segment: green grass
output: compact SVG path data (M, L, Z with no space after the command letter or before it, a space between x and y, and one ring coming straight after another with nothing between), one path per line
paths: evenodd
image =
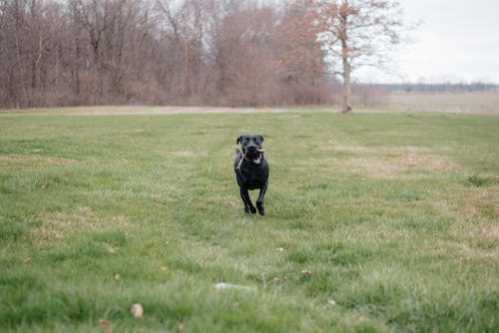
M499 117L429 114L358 114L349 116L305 111L288 113L238 114L107 116L11 114L0 114L0 332L100 332L99 319L109 320L116 332L499 332ZM268 217L245 216L233 175L232 160L236 137L241 131L266 134L265 150L271 166L271 182L267 197ZM213 287L218 281L253 287L258 291L218 291ZM145 310L144 320L135 320L128 311L132 303L141 303Z

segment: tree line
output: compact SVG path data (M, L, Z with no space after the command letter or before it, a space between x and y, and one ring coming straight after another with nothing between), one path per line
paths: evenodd
M358 61L373 64L374 56L382 53L378 46L398 43L396 28L400 21L386 14L399 5L395 1L373 0L348 0L334 1L312 0L293 0L271 4L253 0L0 0L0 107L19 107L114 104L151 104L248 106L318 104L331 103L339 82L343 83L343 100L344 112L350 109L351 74Z

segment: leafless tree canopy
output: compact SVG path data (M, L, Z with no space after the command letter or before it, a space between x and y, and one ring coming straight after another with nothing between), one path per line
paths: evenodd
M318 104L327 101L330 91L323 51L317 40L315 27L307 17L306 1L292 1L280 6L261 5L259 1L237 0L0 0L0 107L23 107L65 105L124 104L169 104L246 105Z
M390 58L388 54L392 46L400 44L400 35L403 25L401 9L398 1L394 0L310 0L311 6L317 17L317 21L320 26L319 38L323 43L328 56L333 60L333 67L336 59L341 59L337 63L341 69L333 69L334 73L341 77L343 83L342 104L343 113L352 111L351 103L352 73L361 66L368 66L383 67Z

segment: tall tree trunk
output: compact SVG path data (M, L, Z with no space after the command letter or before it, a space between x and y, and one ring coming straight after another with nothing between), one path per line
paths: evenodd
M191 77L190 68L190 61L189 46L190 46L188 41L185 41L184 44L184 93L186 98L189 99L191 96L191 88L190 75Z
M349 61L348 57L343 56L343 80L342 113L348 113L352 111L351 102L351 65Z
M18 108L27 106L29 101L28 93L24 81L25 77L25 73L23 61L21 53L21 42L19 37L20 29L21 31L20 24L20 12L19 8L16 8L15 19L16 20L15 27L15 34L16 56L16 66L18 70L18 83L21 88L22 93L23 101L21 97L20 101L16 101L16 107Z
M80 73L80 62L81 54L80 41L78 35L75 39L75 58L73 61L73 66L72 71L73 69L74 91L76 96L76 100L78 104L82 102L81 96Z
M341 30L340 37L342 50L341 51L343 71L342 74L343 80L342 113L348 113L352 111L351 103L351 74L352 68L349 57L350 57L350 52L348 44L348 17L345 13L341 17ZM344 6L348 6L348 0L343 3Z

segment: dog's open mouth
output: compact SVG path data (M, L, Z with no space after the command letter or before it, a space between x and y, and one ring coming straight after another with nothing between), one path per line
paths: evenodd
M258 149L258 150L251 152L246 152L246 158L257 164L259 164L261 161L263 156L264 150L262 149Z

